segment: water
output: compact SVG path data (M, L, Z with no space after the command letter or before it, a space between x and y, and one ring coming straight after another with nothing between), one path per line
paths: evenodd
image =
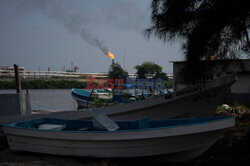
M71 89L30 89L29 91L30 95L31 105L32 110L49 110L62 111L66 111L73 110L77 108L77 104L71 96ZM0 90L0 94L7 93L16 93L16 90Z
M30 89L29 92L30 93L31 105L32 110L46 110L65 111L73 110L77 109L77 104L73 98L71 96L71 89ZM0 94L7 93L16 93L16 90L0 90ZM22 91L25 93L25 90Z

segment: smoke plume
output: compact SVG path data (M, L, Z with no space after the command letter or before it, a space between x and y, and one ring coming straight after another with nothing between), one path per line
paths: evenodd
M91 16L86 15L86 13L78 13L71 10L67 7L67 3L61 3L66 1L48 0L18 0L20 1L18 2L23 1L22 2L18 7L19 12L23 11L22 10L27 12L27 10L29 11L38 10L47 17L56 21L60 23L71 33L76 35L80 35L82 39L86 41L89 45L99 48L102 52L107 53L108 49L101 40L97 37L90 33L90 31L87 26L90 18Z
M97 26L100 24L109 24L119 28L120 29L126 29L124 30L132 29L137 31L142 32L149 22L149 16L146 16L134 2L133 0L115 0L103 1L83 0L79 1L73 0L24 0L2 0L0 3L3 6L7 4L10 6L16 6L16 12L18 16L21 13L39 11L47 17L56 21L62 24L69 32L73 34L78 35L90 45L99 48L102 52L106 53L108 49L104 42L98 38L98 37L91 33L90 26L91 24Z

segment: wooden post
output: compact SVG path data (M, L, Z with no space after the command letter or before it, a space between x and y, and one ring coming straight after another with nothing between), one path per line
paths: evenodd
M21 93L21 83L20 78L19 69L18 65L14 64L15 78L16 83L16 87L17 93Z

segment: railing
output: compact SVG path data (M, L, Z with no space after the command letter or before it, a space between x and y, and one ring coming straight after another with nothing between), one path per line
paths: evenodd
M28 79L46 78L82 78L91 77L102 78L106 78L108 77L108 73L89 73L71 72L53 71L34 71L20 70L20 74L21 78ZM0 68L0 77L14 78L15 76L14 71L10 70L1 70ZM130 77L137 77L137 74L131 73L127 75ZM168 77L172 78L173 76L172 74L168 74L167 73Z

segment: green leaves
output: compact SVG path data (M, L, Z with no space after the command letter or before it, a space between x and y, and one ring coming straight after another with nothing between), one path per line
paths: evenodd
M162 71L162 67L158 65L151 62L145 62L140 65L138 65L134 67L137 71L137 73L135 74L137 74L139 79L144 79L148 77L156 78L160 78L164 80L168 79L167 78L166 74L163 72Z
M246 0L240 0L236 1L232 0L152 0L152 14L151 18L152 24L150 28L145 30L145 35L148 37L154 35L165 42L166 41L177 39L183 39L183 45L184 53L186 56L187 62L187 76L194 79L200 77L204 71L204 70L200 62L202 60L209 60L212 54L217 59L237 58L242 54L241 50L250 50L250 44L248 34L250 27L250 13L249 2Z
M126 80L127 76L128 76L128 72L127 72L121 68L123 67L119 66L121 65L117 63L114 63L114 70L112 65L111 64L108 74L108 78L117 79L122 79Z

